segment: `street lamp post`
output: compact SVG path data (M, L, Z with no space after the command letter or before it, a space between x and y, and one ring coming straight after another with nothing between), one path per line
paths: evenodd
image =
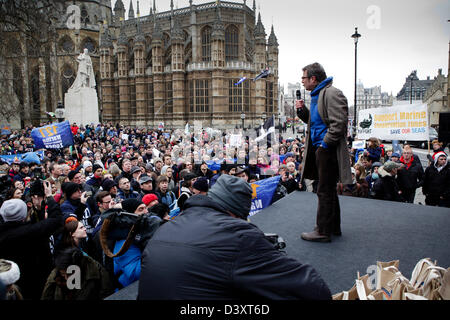
M357 47L358 41L361 36L362 35L358 33L358 29L359 28L355 27L355 33L351 36L354 40L355 46L355 74L354 93L354 111L353 130L353 138L357 137L356 136L356 132L357 124L356 120L357 116Z
M55 110L55 115L58 120L58 122L62 122L64 120L65 116L65 109L63 103L60 101L59 101Z
M243 131L244 129L244 124L245 118L246 116L244 112L242 114L241 112L242 127Z
M412 73L409 78L410 78L410 104L412 104L412 86L413 78Z

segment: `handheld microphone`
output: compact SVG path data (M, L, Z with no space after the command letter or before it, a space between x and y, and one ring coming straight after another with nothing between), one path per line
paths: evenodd
M297 100L301 100L301 91L300 90L296 90L296 96Z

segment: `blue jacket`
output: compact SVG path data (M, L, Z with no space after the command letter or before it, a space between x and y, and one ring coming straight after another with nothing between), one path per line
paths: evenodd
M129 199L140 198L140 196L138 192L131 190L130 191L128 194L126 194L120 189L119 189L117 194L117 198L123 201L124 200Z
M114 257L114 275L118 276L118 280L123 287L126 287L139 279L141 271L141 251L136 245L132 244L125 254L119 257ZM124 244L125 240L116 241L114 248L114 254L116 254Z
M328 129L326 125L322 120L318 111L318 102L320 91L330 83L333 79L333 77L329 77L318 85L311 93L311 138L313 145L317 147L320 146L327 148L328 147L325 142L322 141L327 133Z

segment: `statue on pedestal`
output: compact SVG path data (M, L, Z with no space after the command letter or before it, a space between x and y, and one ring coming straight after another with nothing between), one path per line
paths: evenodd
M77 92L81 88L85 87L90 88L95 88L96 84L93 68L92 62L87 48L85 48L83 53L82 53L77 57L77 61L79 64L77 76L74 82L68 91L73 91Z

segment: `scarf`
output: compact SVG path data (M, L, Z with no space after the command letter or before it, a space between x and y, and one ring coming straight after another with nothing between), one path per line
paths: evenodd
M400 162L406 165L408 170L412 164L414 160L414 156L411 156L411 158L409 162L407 163L406 164L405 160L403 156L400 158Z

